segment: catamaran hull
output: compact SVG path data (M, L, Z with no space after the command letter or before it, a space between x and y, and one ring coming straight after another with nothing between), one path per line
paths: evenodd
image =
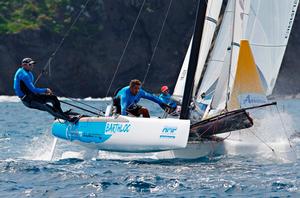
M185 148L181 149L171 150L158 152L144 153L129 153L119 152L99 151L96 157L100 159L101 159L136 160L153 159L153 160L176 159L196 159L204 157L207 157L226 154L226 151L224 150L224 146L223 142L218 141L214 141L208 140L210 141L203 140L205 141L195 142L188 142L187 146ZM90 151L86 151L89 152L90 154Z
M218 131L210 132L199 138L203 131L199 130L193 134L195 128L190 128L190 120L147 118L137 118L120 116L118 117L89 117L81 118L77 124L74 124L60 120L54 121L52 128L52 132L54 136L80 145L90 149L114 152L141 153L157 152L158 158L179 158L190 159L217 154L224 154L223 143L222 139L217 139L207 138L208 134L212 135L220 132ZM235 122L234 118L240 118L242 114L234 114L234 116L226 116L225 119L217 119L218 125L228 128L229 124ZM209 132L206 127L210 128L215 122L204 122L201 126L197 125L198 128ZM221 128L214 128L215 131Z
M120 116L116 117L89 117L81 118L77 124L74 124L60 120L54 121L52 128L52 134L56 137L80 144L88 148L100 150L126 152L152 152L177 149L185 148L187 144L190 126L190 121L188 120L169 119L147 118L138 118Z

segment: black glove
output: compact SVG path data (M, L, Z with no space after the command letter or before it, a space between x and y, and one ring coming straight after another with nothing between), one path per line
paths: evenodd
M163 103L160 105L162 109L163 109L169 114L175 111L176 108L174 108L169 105L165 103Z

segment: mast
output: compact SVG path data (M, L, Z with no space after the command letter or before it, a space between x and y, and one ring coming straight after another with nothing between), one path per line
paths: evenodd
M197 66L199 53L201 44L202 33L204 25L207 5L205 1L204 0L200 0L198 1L196 22L194 31L191 51L187 75L184 92L182 104L182 108L180 116L180 119L188 119L189 115L189 107L191 102L192 96L193 87L194 83L194 79Z

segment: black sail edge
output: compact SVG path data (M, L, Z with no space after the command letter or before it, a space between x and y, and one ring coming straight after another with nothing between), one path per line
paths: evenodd
M193 36L192 46L191 50L190 57L187 74L185 86L183 97L181 113L180 114L180 119L188 119L189 117L189 107L191 102L194 83L194 79L197 66L200 48L203 29L206 15L206 10L207 4L205 0L199 0L197 8L197 14L194 31Z

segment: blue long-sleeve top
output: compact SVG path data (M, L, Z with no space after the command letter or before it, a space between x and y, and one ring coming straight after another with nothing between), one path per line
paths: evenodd
M28 94L22 91L21 85L22 81L25 85L32 93L37 94L46 93L47 89L45 88L36 88L34 84L34 77L32 73L33 72L28 71L23 68L19 68L16 72L14 78L14 89L17 96L22 97L26 94Z
M175 102L171 99L171 95L169 93L167 94L163 94L163 93L159 95L160 100L164 103L172 107L172 108L176 108L177 106L176 102Z
M116 97L120 97L121 113L121 115L127 115L127 108L134 104L137 104L141 98L144 98L152 101L160 105L162 105L163 102L156 96L145 91L141 88L137 94L138 95L134 95L130 92L130 88L131 87L127 86L123 88L117 93Z

